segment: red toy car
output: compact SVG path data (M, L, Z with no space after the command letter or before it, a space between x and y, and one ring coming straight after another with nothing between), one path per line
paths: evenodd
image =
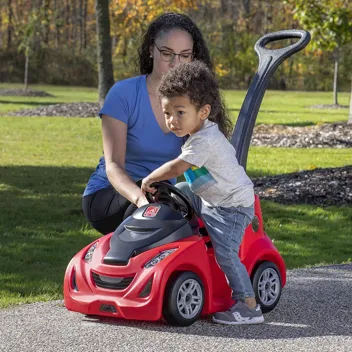
M216 262L210 239L201 223L199 231L191 228L189 221L194 211L188 199L176 188L166 183L156 183L157 193L153 199L149 196L150 201L155 202L138 209L117 228L115 232L100 238L77 253L67 267L64 282L64 301L67 309L89 315L97 315L128 319L155 321L164 318L169 324L185 326L192 324L199 316L225 310L232 305L231 292L224 275ZM266 35L257 42L255 47L260 59L259 71L254 78L239 115L232 141L235 147L240 164L245 168L250 139L255 121L268 79L278 65L286 58L305 47L309 41L309 32L294 30L278 32ZM240 258L246 267L251 278L254 290L263 312L270 312L277 304L286 281L286 273L284 261L271 241L264 231L259 197L255 197L255 216L252 223L246 230L240 250ZM263 48L267 43L281 39L301 38L298 42L286 48L275 50L270 50Z
M190 325L202 314L208 314L228 309L232 304L231 292L224 275L215 260L214 253L209 237L193 231L187 219L191 213L181 214L183 203L176 211L174 203L179 202L179 191L172 186L160 183L158 191L163 200L137 209L132 216L124 221L114 233L104 236L82 250L71 260L66 271L64 283L64 298L67 309L90 315L102 315L128 319L149 320L158 320L164 317L167 322L174 325ZM260 203L256 196L255 209L255 221L247 228L240 252L240 256L252 278L253 286L264 312L270 311L276 306L286 279L285 264L279 253L263 230ZM170 196L169 205L166 191L159 192L164 187L171 193L177 193L176 197Z

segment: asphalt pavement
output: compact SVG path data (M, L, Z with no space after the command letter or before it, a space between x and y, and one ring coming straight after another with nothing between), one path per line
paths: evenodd
M76 313L67 311L62 301L56 301L18 306L0 310L0 351L9 352L33 351L38 352L72 352L111 352L116 351L141 352L159 352L176 351L189 352L205 351L210 352L217 351L264 352L268 351L341 352L352 352L352 264L346 264L288 271L288 279L280 301L275 310L265 315L265 324L242 326L225 326L212 323L210 317L199 320L190 327L182 328L175 328L162 323L135 322L103 318L92 318Z

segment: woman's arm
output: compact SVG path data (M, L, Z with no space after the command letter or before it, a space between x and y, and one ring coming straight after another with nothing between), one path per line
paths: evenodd
M182 174L188 169L193 166L193 165L181 159L177 158L162 165L162 166L155 170L142 181L141 189L143 193L148 192L154 193L155 189L149 186L154 182L172 179Z
M102 133L104 154L106 165L106 172L109 180L112 185L120 194L139 207L149 203L140 189L125 171L125 161L127 141L127 125L123 122L106 115L102 115Z

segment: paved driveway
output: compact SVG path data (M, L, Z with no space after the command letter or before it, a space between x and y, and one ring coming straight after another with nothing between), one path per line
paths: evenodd
M169 351L219 351L223 352L232 351L246 352L251 351L302 351L309 352L322 351L327 352L352 351L352 264L288 271L288 282L278 306L274 311L265 315L265 324L249 326L226 326L214 324L208 319L203 319L186 328L174 328L161 323L147 323L105 319L94 319L65 310L62 301L32 304L0 310L0 351L12 352L23 351L50 351L61 352L76 351L93 352L126 351L130 352Z

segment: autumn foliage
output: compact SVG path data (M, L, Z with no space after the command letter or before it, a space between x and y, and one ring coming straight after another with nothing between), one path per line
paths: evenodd
M338 43L340 59L339 84L340 89L349 90L350 84L349 78L352 65L352 45L347 33L344 37L333 36L323 37L330 33L332 28L351 25L352 18L344 15L352 9L351 1L345 0L293 0L274 0L270 1L252 0L110 0L110 9L112 49L115 79L121 79L136 74L135 55L141 36L152 19L166 11L184 12L190 15L200 27L208 44L221 85L227 88L246 89L257 68L257 58L253 48L254 44L259 37L269 32L291 28L311 29L313 40L304 52L291 58L281 66L270 84L270 88L320 90L331 90L334 70L334 62L333 51L329 49ZM29 57L29 83L35 82L84 85L97 85L96 19L95 15L94 0L0 0L0 80L22 82L26 55ZM323 22L319 16L323 9L325 15ZM343 42L339 42L340 38L345 38Z

